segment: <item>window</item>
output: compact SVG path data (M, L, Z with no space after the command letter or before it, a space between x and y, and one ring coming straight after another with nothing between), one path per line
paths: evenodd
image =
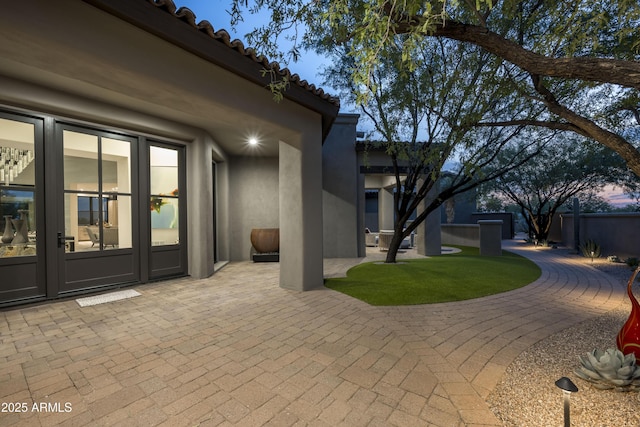
M35 156L35 128L33 124L0 118L0 235L0 257L32 256L36 255Z
M179 244L180 239L179 230L179 200L180 196L179 181L179 158L177 149L155 146L150 146L150 204L151 226L151 244L154 246Z
M131 174L131 140L121 139L94 134L63 130L64 159L65 230L65 240L75 242L67 247L67 251L107 250L121 248L128 248L132 247Z

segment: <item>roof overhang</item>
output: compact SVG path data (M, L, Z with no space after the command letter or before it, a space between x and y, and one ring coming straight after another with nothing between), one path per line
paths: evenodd
M203 21L196 23L194 14L187 8L176 9L172 0L82 0L121 19L219 67L227 70L251 82L267 89L272 80L269 75L261 72L266 69L275 71L277 75L289 77L290 86L284 93L285 98L321 115L322 119L322 141L326 138L339 112L339 100L326 94L321 90L303 80L296 74L292 74L286 69L281 70L277 64L268 62L266 58L256 55L252 49L245 49L240 41L230 41L229 36L225 31L215 31L209 22Z

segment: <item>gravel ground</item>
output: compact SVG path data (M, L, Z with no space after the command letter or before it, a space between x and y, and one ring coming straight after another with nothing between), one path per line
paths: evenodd
M597 348L603 350L616 347L615 340L618 332L628 317L631 305L626 301L622 306L600 317L585 322L542 340L520 355L508 368L502 380L488 398L488 402L493 410L504 426L531 427L563 426L563 401L562 392L553 383L561 377L566 376L572 379L580 391L571 395L571 425L583 427L640 427L640 392L619 392L595 389L575 375L574 371L580 364L578 356ZM623 264L615 264L602 260L586 261L595 267L620 279L621 286L625 288L631 274L630 268Z

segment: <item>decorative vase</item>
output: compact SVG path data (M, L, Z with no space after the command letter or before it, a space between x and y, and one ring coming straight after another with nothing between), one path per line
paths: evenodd
M250 238L253 246L258 253L274 253L279 252L279 228L264 228L260 229L252 229Z
M11 217L10 215L6 215L4 216L5 222L5 226L4 233L1 238L2 243L6 243L5 244L9 243L13 240L14 236L13 230L11 226Z
M631 301L632 309L629 317L618 334L616 343L619 350L626 354L634 353L637 360L640 360L640 304L632 292L632 286L636 277L640 271L640 266L633 273L627 285L627 293Z
M15 235L11 243L14 244L18 244L25 243L28 241L27 237L22 234L22 230L24 226L25 222L23 219L13 219L11 220L16 231Z

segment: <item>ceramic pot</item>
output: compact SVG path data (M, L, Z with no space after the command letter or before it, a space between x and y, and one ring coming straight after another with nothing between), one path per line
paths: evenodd
M258 253L272 253L279 252L279 228L264 228L260 229L252 229L250 238L253 246Z
M640 266L633 273L627 285L627 293L631 301L632 307L631 312L629 317L618 334L616 343L619 350L626 354L634 353L636 357L636 360L640 361L640 304L634 295L632 290L632 286L638 273L640 272Z

